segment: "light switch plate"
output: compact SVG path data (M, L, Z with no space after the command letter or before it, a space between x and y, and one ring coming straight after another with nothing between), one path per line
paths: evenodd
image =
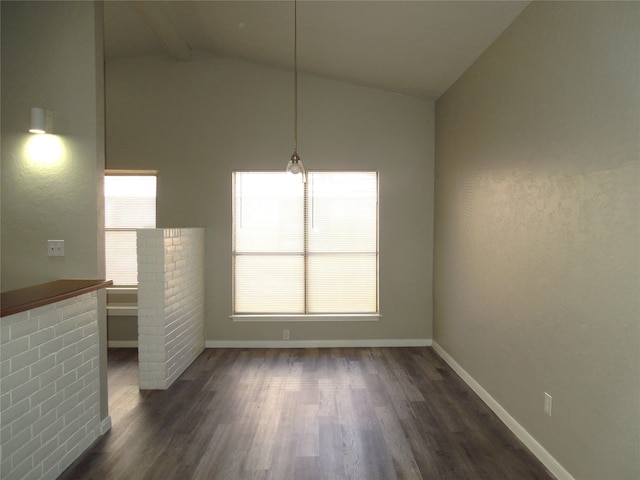
M48 256L64 256L64 240L48 240Z

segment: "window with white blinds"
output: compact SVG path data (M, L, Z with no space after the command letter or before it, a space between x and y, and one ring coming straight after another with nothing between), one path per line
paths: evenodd
M378 310L378 172L308 172L307 184L300 182L300 177L280 172L235 172L233 178L233 234L234 314L240 315L263 314L303 315L342 314L376 314Z
M113 281L116 286L132 286L137 285L137 262L136 229L141 228L156 228L156 175L112 175L106 174L105 179L104 191L105 195L105 248L106 278Z

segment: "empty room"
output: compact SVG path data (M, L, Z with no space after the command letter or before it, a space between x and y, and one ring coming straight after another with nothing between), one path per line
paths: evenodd
M269 1L29 2L1 1L1 167L0 478L5 479L496 479L639 480L640 464L640 2L482 1Z

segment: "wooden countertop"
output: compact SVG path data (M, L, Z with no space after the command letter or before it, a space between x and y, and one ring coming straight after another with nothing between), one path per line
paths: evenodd
M0 317L7 316L50 304L66 299L77 296L111 286L114 283L110 280L98 280L74 279L72 280L59 280L11 291L2 293L0 301L1 312Z

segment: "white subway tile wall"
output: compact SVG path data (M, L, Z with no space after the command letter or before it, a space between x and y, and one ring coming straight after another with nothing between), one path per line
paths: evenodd
M0 441L1 456L0 476L3 480L22 479L55 479L100 436L99 353L96 291L28 311L4 317L0 320Z
M204 349L204 228L171 228L167 229L142 229L137 231L138 265L138 346L141 389L167 389Z

